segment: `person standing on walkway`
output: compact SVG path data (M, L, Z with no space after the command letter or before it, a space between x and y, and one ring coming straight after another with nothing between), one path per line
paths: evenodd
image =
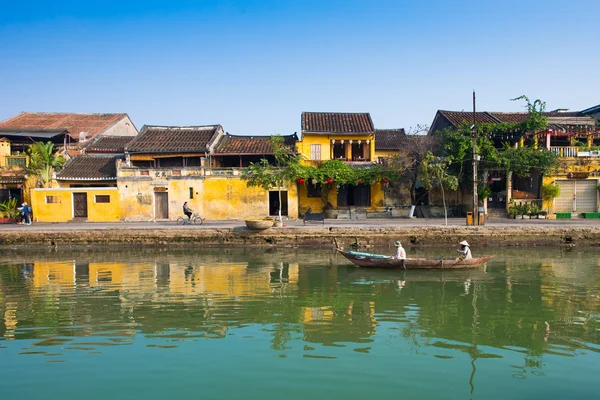
M23 202L21 212L23 216L23 222L27 225L31 225L31 217L32 211L31 207L26 203L28 202Z
M470 247L467 241L464 240L459 243L460 246L461 244L461 248L456 250L460 253L460 258L465 259L472 259L472 255L471 252Z
M395 243L394 241L394 246L396 246L396 253L394 256L395 259L397 259L401 260L401 264L404 269L406 269L405 264L406 256L406 252L402 245L400 241L396 241Z

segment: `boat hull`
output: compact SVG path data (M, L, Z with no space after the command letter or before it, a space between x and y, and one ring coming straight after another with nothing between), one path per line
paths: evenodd
M374 254L338 250L341 254L356 265L366 268L404 269L419 269L460 270L476 268L480 266L493 258L493 256L486 256L468 259L450 258L406 258L404 267L401 260L390 257Z

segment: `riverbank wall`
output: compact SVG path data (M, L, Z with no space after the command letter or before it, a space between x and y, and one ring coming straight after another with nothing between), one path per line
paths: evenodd
M47 230L0 231L0 247L61 246L162 246L175 247L198 246L223 247L301 247L330 248L337 246L344 247L379 247L392 246L394 241L399 240L406 246L440 246L455 245L462 240L467 240L472 247L491 246L600 246L600 226L580 227L556 226L500 226L470 227L448 226L354 227L306 227L294 227L272 228L264 231L254 232L244 227L224 228L178 229L134 229L125 227L102 229Z

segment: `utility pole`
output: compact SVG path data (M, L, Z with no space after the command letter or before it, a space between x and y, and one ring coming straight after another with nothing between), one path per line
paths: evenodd
M477 191L478 187L477 176L477 138L476 115L476 99L475 92L473 89L473 114L472 133L473 155L473 225L479 225L478 210L478 195Z

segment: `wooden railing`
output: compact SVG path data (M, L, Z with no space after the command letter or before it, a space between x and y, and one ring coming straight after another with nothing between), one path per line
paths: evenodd
M560 157L577 157L577 152L579 151L579 147L573 146L557 146L555 147L550 147L550 150Z

